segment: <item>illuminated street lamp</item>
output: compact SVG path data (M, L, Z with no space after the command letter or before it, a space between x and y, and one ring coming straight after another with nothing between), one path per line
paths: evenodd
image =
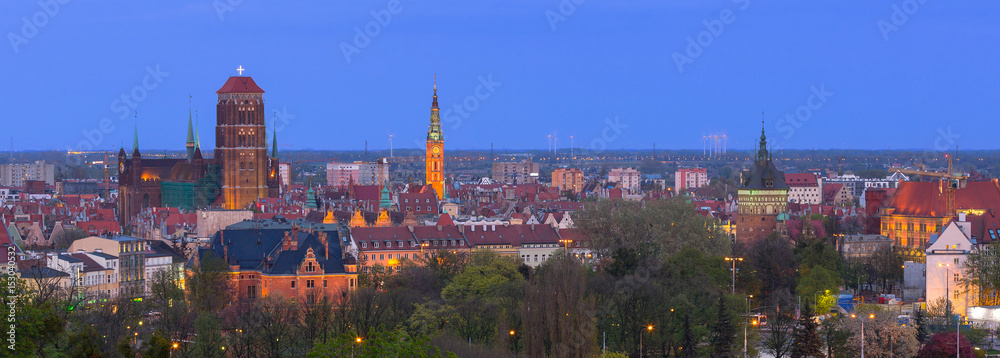
M725 257L726 262L727 261L731 261L732 263L732 294L735 295L735 266L737 261L743 261L743 257Z
M644 352L643 348L642 339L643 333L644 332L640 331L640 358L643 357ZM646 330L650 331L650 333L653 329L653 325L652 324L648 324L650 325L647 325Z
M865 343L864 330L864 321L862 318L861 323L861 358L864 358L864 347ZM872 313L868 315L870 319L874 319L875 317L873 313ZM852 319L857 317L855 314L851 314Z

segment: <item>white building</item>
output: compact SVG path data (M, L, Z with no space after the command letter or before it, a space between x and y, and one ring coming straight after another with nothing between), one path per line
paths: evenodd
M785 183L789 186L788 195L788 202L792 203L809 204L821 204L823 199L822 183L822 179L812 173L785 173Z
M974 243L971 239L971 223L965 221L965 214L960 214L959 221L949 223L945 228L936 238L932 237L932 241L926 251L926 301L930 304L937 304L939 300L945 297L952 302L953 312L964 314L968 308L976 303L977 294L975 289L970 289L961 283L965 275L964 265L969 253L976 249Z

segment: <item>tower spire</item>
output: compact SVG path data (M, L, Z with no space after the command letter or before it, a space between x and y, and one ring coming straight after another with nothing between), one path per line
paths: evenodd
M272 144L272 149L271 158L276 159L278 158L278 153L277 155L278 147L276 136L276 123L273 118L272 120L272 137L273 135Z
M189 116L187 137L186 144L187 154L188 160L193 159L195 147L195 143L193 123L192 118L192 112L191 99L194 97L189 95Z
M133 152L136 153L138 152L138 142L137 121L137 112L134 112L134 131L133 148Z
M432 109L438 109L437 94L436 78L436 74L434 75L433 94Z

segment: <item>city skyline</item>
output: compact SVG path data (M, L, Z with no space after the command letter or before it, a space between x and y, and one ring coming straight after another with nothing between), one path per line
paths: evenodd
M623 7L587 2L525 3L510 9L497 3L467 4L371 2L344 5L308 4L297 7L217 1L211 4L190 2L118 6L97 2L3 5L9 47L2 52L16 68L0 95L10 99L11 130L14 150L116 149L131 142L136 117L142 149L183 149L189 101L196 114L203 148L213 148L214 92L241 67L267 91L265 106L269 132L276 122L283 150L354 150L390 148L402 149L422 147L434 75L438 76L444 135L453 149L545 149L549 135L557 136L559 146L592 149L700 149L703 135L725 133L730 151L752 149L763 111L768 136L776 149L915 149L919 150L992 149L988 132L971 130L997 121L1000 75L987 59L997 57L999 5L983 2L968 4L925 3L904 10L899 1L829 5L722 1L693 5L641 3Z

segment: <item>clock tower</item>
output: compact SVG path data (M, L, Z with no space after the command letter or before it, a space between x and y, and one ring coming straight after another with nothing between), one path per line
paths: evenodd
M436 77L435 75L434 91L431 110L430 125L427 133L426 144L426 183L431 185L435 191L439 201L444 198L443 153L443 135L441 129L436 89Z

